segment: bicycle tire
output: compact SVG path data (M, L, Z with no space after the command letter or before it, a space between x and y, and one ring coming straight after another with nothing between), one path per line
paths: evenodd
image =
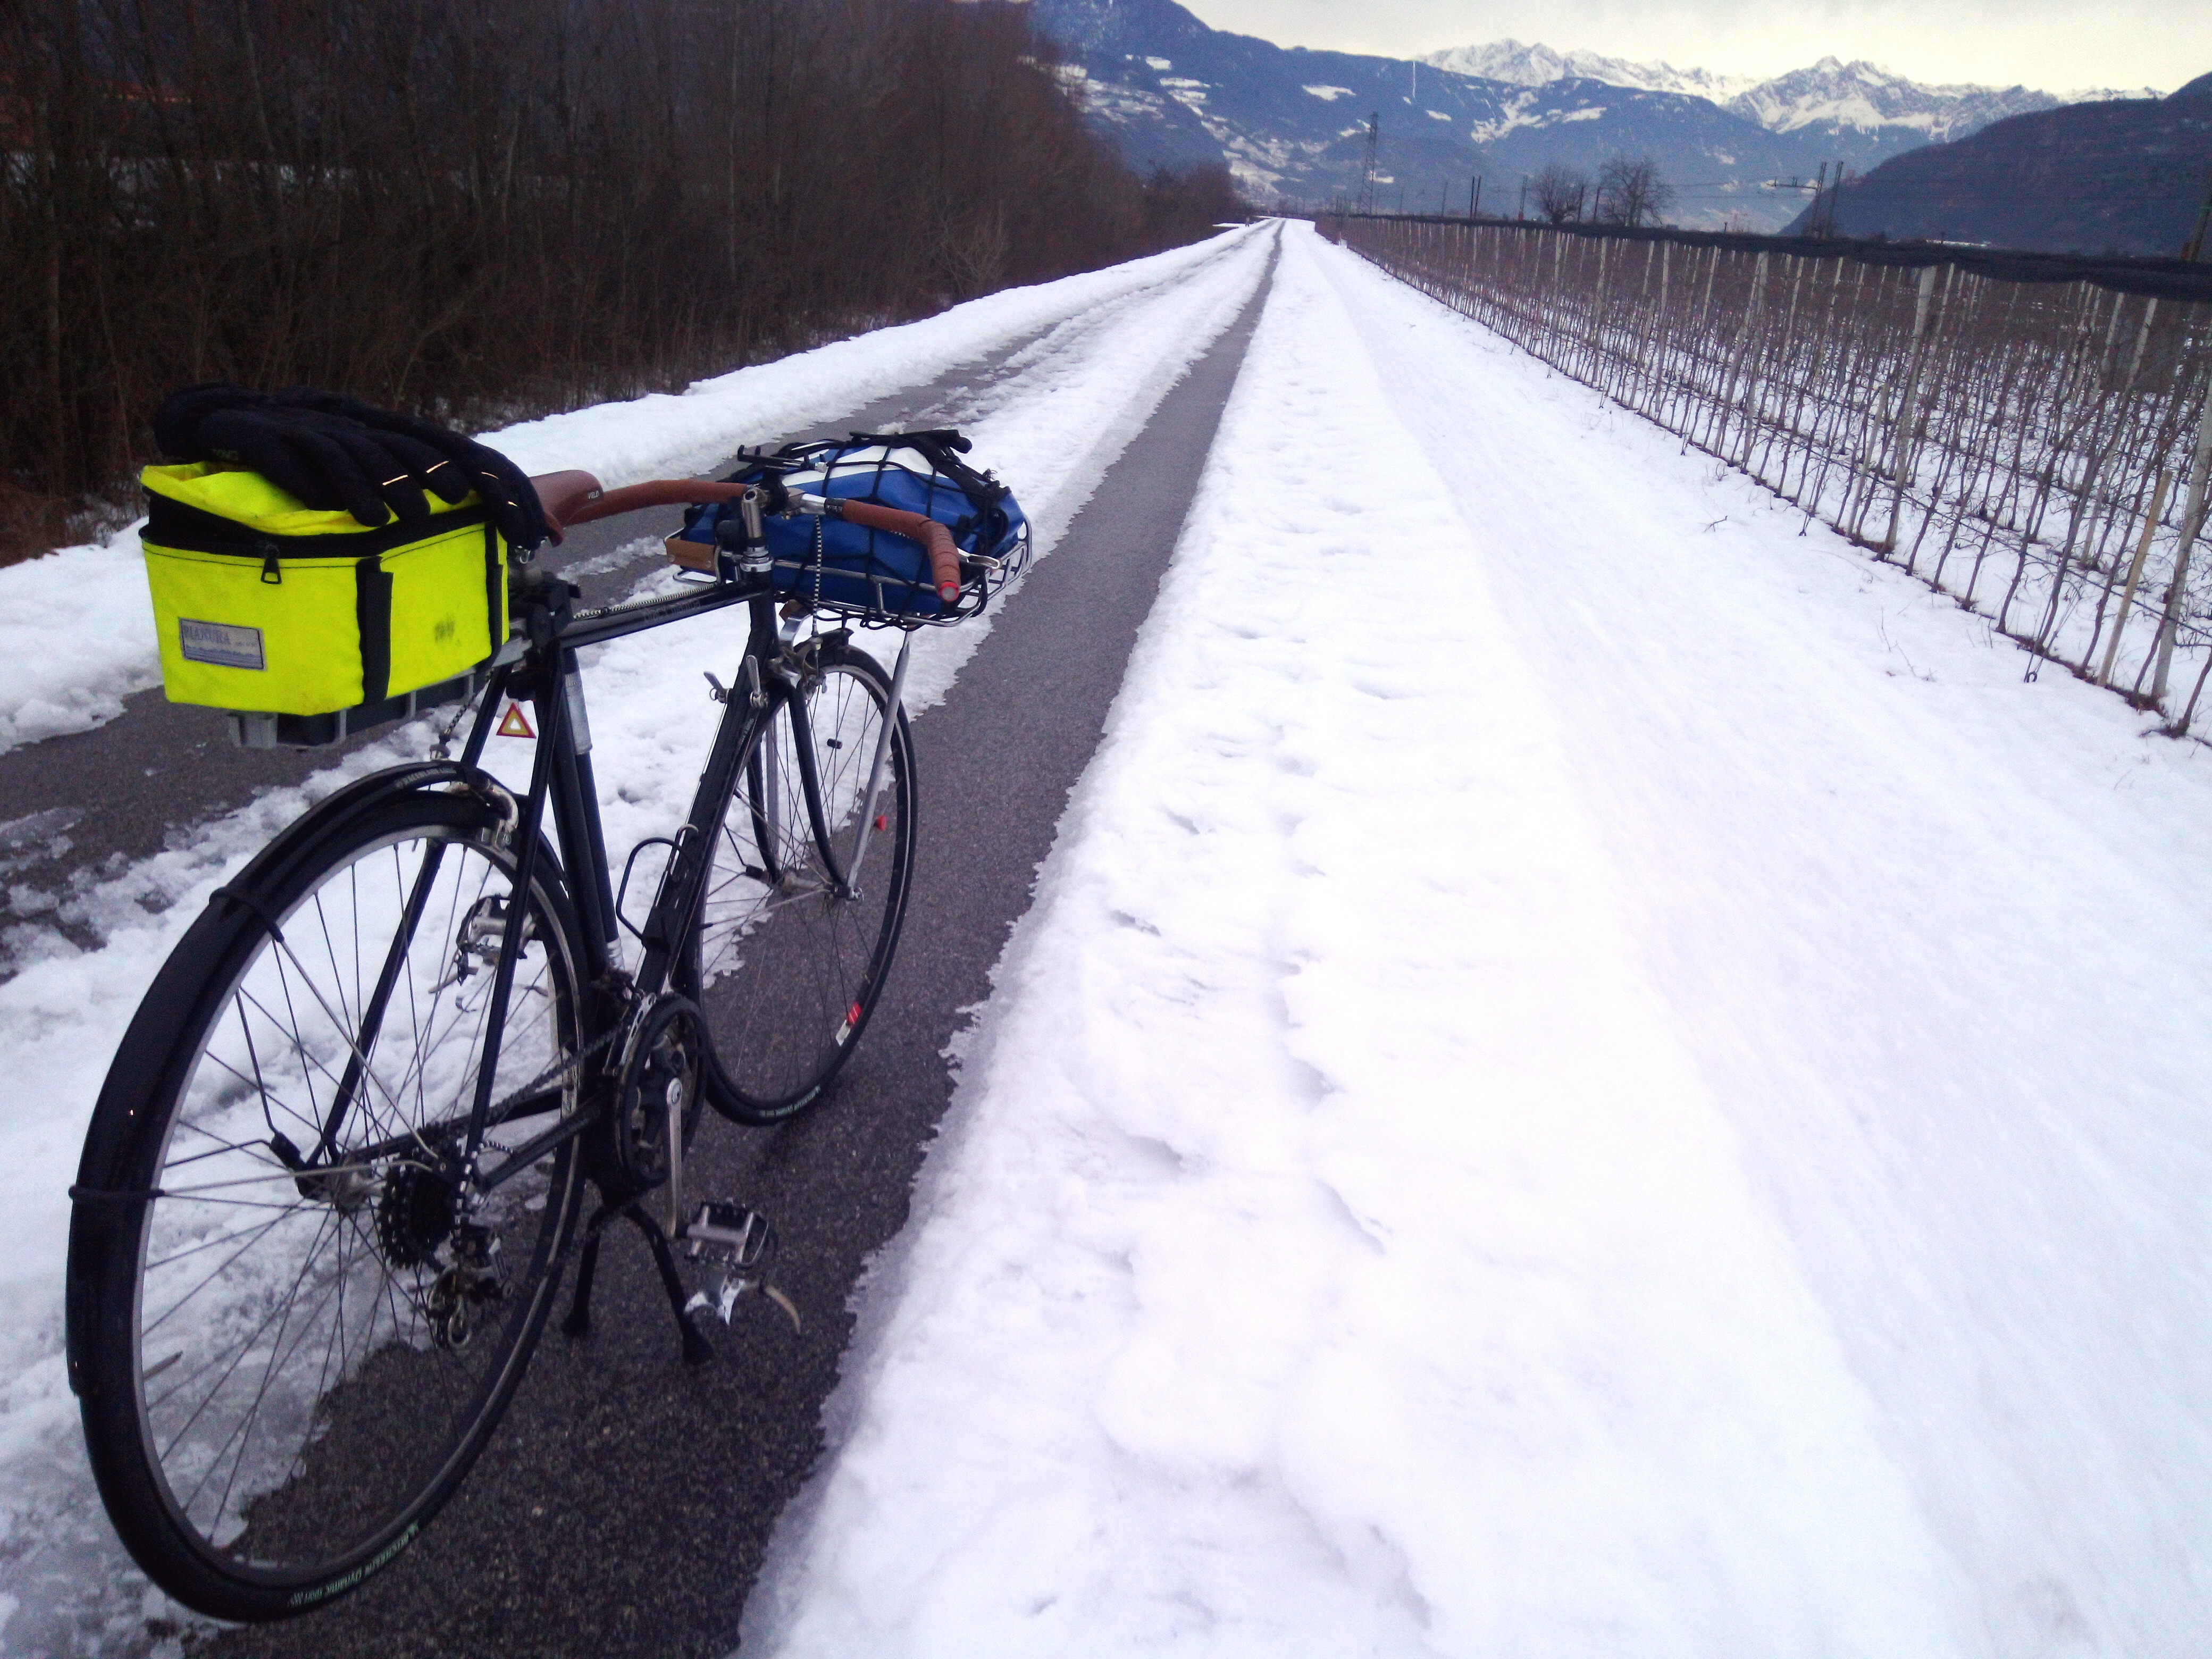
M698 910L678 958L678 987L704 1009L713 1036L702 1092L722 1115L748 1126L780 1122L813 1103L849 1058L879 1000L902 929L915 857L915 781L910 730L902 709L897 714L855 896L839 892L832 871L843 871L860 839L860 805L890 702L890 677L868 654L833 639L802 648L796 684L777 696L754 726L714 827ZM819 782L827 849L807 808L799 753L802 725Z
M155 978L117 1054L95 1109L81 1168L69 1263L70 1345L92 1468L118 1534L149 1578L181 1603L216 1618L256 1621L301 1614L359 1586L410 1545L465 1477L511 1398L552 1304L581 1182L573 1140L542 1156L471 1206L434 1173L437 1148L465 1127L480 1065L484 1012L514 869L492 810L470 794L422 789L345 811L286 859L261 860L214 898ZM493 1099L522 1092L535 1109L513 1112L501 1152L577 1107L574 1063L584 1003L577 928L551 851L541 843ZM362 1017L381 973L392 987L380 1028Z

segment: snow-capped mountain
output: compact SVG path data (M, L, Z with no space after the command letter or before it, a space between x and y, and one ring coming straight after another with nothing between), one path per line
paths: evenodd
M2157 89L2146 87L2135 88L2081 88L2062 94L2061 102L2065 105L2126 100L2157 100L2170 95Z
M1379 124L1376 205L1463 213L1479 191L1484 212L1519 211L1524 179L1554 162L1591 173L1621 155L1652 158L1678 196L1668 217L1689 228L1778 230L1799 213L1823 167L1864 173L1891 156L1968 132L2003 114L2052 108L2060 100L2024 88L1924 88L1869 66L1828 60L1793 75L1759 82L1505 42L1421 61L1308 50L1212 28L1174 0L1028 0L1036 26L1060 46L1062 80L1098 129L1140 166L1224 162L1255 200L1322 204L1357 198L1364 176L1368 120Z
M1929 85L1897 76L1863 59L1846 64L1830 55L1810 66L1762 82L1729 100L1727 106L1775 132L1849 130L1869 133L1903 127L1933 143L1967 134L2008 116L2057 107L2063 100L2048 93L2018 86L1999 88L1974 85Z
M2174 255L2194 232L2204 188L2203 157L2212 151L2212 74L2207 74L2162 100L2094 99L1996 122L1960 141L1904 151L1846 186L1831 207L1834 226L1845 234L1946 240L2059 252Z
M1701 69L1679 70L1666 63L1638 64L1579 49L1561 53L1542 44L1527 45L1508 39L1484 45L1463 46L1427 54L1423 63L1471 76L1534 87L1571 77L1594 80L1616 86L1699 96L1720 105L1760 85L1758 77L1727 76Z
M1765 181L1813 173L1831 152L1765 130L1704 97L1576 79L1533 86L1468 76L1409 60L1294 48L1212 28L1173 0L1029 0L1036 22L1063 52L1062 78L1097 126L1139 165L1224 162L1255 199L1328 203L1360 191L1369 118L1380 121L1377 204L1463 210L1480 184L1484 211L1517 211L1523 178L1554 161L1592 171L1613 154L1650 155L1682 191L1674 217L1687 224L1778 228L1800 209L1802 195L1768 188Z
M1863 60L1844 62L1831 55L1806 68L1764 80L1655 63L1638 63L1581 50L1565 52L1509 40L1428 53L1423 62L1462 74L1534 87L1567 78L1597 80L1613 86L1701 96L1776 133L1879 134L1893 129L1935 143L1964 137L1998 119L2075 103L2163 97L2156 89L2081 88L2060 94L2021 87L1921 83Z

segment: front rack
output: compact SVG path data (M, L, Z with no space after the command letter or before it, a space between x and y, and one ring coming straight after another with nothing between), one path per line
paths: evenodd
M1013 552L1003 559L963 554L961 596L951 606L945 605L927 580L908 579L872 558L865 569L825 563L823 521L817 518L810 559L771 561L774 584L780 593L803 601L810 610L866 626L949 626L974 617L1025 567L1030 550L1029 526L1025 521L1018 526ZM857 604L823 591L826 580L865 583L869 600ZM921 609L923 601L934 609Z

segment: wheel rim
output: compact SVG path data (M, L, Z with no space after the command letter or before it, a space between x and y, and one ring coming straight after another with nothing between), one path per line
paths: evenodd
M550 1286L545 1272L573 1196L572 1160L564 1148L467 1206L437 1166L471 1101L502 907L512 893L507 860L460 831L416 829L371 840L284 908L278 939L259 934L203 1029L149 1180L167 1194L146 1206L131 1324L136 1386L146 1451L165 1507L191 1547L231 1577L309 1583L388 1546L459 1471ZM542 896L516 974L494 1099L550 1073L555 1113L574 1109L562 1073L574 1046L574 974L562 928L547 921ZM381 1030L363 1044L358 1022L407 903L434 851L418 926L402 952ZM350 1070L358 1074L354 1103L328 1147L322 1133ZM492 1139L515 1145L540 1122L516 1119ZM317 1166L305 1179L287 1170L301 1159Z
M697 939L696 998L710 1020L716 1070L726 1087L754 1112L793 1109L812 1097L844 1061L872 1009L896 937L909 874L911 794L903 740L895 741L874 800L863 802L884 720L884 695L869 676L847 664L827 666L803 690L834 871L812 829L789 710L778 708L749 756L717 834L703 896ZM841 890L835 875L850 869L864 821L870 824L856 896Z

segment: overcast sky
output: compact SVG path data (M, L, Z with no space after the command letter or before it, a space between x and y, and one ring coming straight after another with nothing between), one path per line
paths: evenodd
M1208 24L1287 45L1404 57L1504 38L1729 73L1769 75L1807 65L1824 56L1868 59L1922 82L2020 84L2061 92L2089 86L2170 89L2212 70L2212 0L1792 0L1787 4L1746 0L1182 0Z

